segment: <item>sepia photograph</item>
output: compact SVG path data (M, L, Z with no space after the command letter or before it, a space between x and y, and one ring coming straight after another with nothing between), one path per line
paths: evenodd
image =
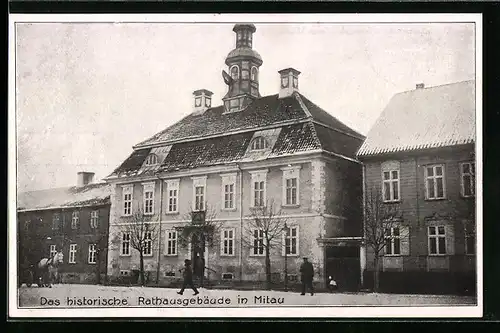
M480 317L482 313L482 203L481 14L328 14L254 14L132 15L9 15L9 315L23 317L227 317Z

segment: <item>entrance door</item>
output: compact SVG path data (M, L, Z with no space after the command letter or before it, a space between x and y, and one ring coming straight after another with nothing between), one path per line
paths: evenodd
M360 268L359 247L353 246L328 246L326 249L326 278L328 284L328 277L331 276L337 283L340 291L357 291L360 284Z
M191 244L191 258L193 273L196 277L201 277L204 275L205 261L206 261L205 254L205 245L202 239L197 234L193 234Z

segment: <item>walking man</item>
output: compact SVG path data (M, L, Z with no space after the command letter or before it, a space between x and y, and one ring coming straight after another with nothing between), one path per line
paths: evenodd
M178 292L176 292L180 295L183 295L183 293L186 287L190 286L194 292L194 295L200 294L194 285L193 280L193 274L191 265L191 261L187 258L185 261L185 266L183 272L183 284L182 289Z
M307 286L310 290L311 296L314 295L313 282L312 284L314 274L314 270L313 265L309 262L307 256L302 259L304 260L300 268L302 287L302 291L301 295L305 295Z

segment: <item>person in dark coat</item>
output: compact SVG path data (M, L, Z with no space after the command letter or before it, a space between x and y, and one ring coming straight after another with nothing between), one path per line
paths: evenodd
M300 267L301 278L302 286L302 291L301 295L305 295L307 286L309 288L311 295L314 295L313 282L312 284L314 273L314 269L312 264L308 261L307 257L303 257L304 260Z
M190 286L194 292L194 295L200 294L194 285L193 280L193 274L191 265L191 261L187 258L185 261L185 266L183 272L183 284L182 289L178 292L176 292L180 295L182 295L184 291L187 286Z

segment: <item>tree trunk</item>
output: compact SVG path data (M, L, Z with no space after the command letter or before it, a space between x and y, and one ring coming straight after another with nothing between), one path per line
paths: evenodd
M270 258L269 249L267 246L266 248L265 262L266 280L266 289L269 290L271 289L271 269Z
M140 251L140 285L143 286L145 285L145 281L144 266L144 260L143 253L144 252Z
M380 266L379 262L380 262L378 255L375 255L374 262L374 292L379 292L379 283L380 271L379 266Z

